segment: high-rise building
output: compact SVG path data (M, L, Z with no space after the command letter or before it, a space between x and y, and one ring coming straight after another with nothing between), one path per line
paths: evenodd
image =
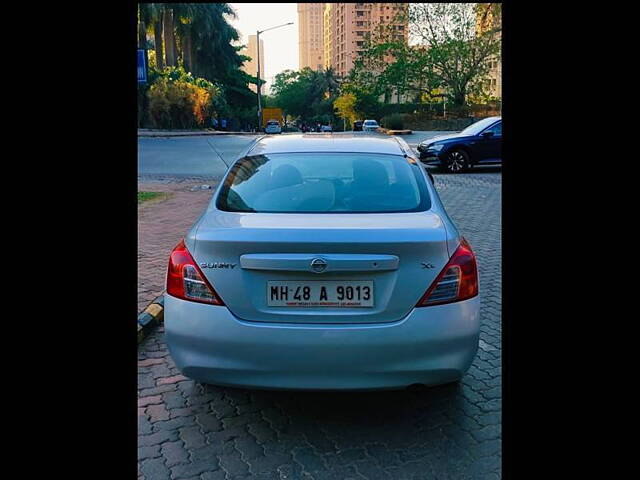
M251 60L246 61L241 68L248 74L254 77L257 77L257 70L258 66L257 57L257 35L249 35L247 47L243 48L240 52L241 55L245 55L251 58ZM264 82L265 78L264 47L263 40L260 40L260 77ZM249 88L254 92L257 92L257 88L255 84L249 84ZM265 87L263 84L262 93L265 94Z
M486 3L479 3L476 9L476 30L477 34L483 34L492 29L499 29L501 25L500 11L495 10L495 5ZM494 56L489 59L490 69L487 76L488 85L488 89L491 96L501 99L502 87L502 81L501 68L502 64L500 56ZM501 37L501 31L497 30L497 36L499 40Z
M408 3L326 3L324 9L323 24L324 30L323 36L324 42L324 62L325 68L332 68L338 77L345 77L353 67L354 61L363 49L367 35L377 30L379 26L389 27L396 39L401 39L408 43L408 19L406 14L408 10ZM399 16L403 17L400 21Z
M307 67L313 70L322 70L324 66L323 27L324 3L297 3L298 19L299 43L299 70Z

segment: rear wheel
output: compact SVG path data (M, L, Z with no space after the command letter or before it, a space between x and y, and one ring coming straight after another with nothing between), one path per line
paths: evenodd
M465 171L470 168L470 159L468 153L463 150L457 149L448 153L445 160L444 165L445 170L450 173L460 173Z

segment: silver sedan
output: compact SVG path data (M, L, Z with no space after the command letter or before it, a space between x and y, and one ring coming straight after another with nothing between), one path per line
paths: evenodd
M170 255L165 304L166 341L175 363L186 376L205 383L258 388L353 390L403 388L414 384L433 385L458 381L470 366L479 346L479 286L475 255L444 210L434 186L407 144L396 137L365 137L358 135L298 135L258 137L231 166L205 212Z

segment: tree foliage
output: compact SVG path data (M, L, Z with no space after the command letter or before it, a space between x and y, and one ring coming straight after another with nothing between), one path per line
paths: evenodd
M163 71L152 70L150 77L150 86L147 92L150 120L153 127L162 128L189 128L205 126L207 118L216 113L216 100L220 97L221 89L216 85L202 78L195 78L181 67L166 67Z
M445 97L455 106L464 106L469 95L481 96L486 88L485 78L489 70L489 61L498 57L500 52L500 4L419 3L411 4L407 14L401 13L390 25L380 26L365 39L364 53L354 61L354 68L350 73L348 82L364 94L383 98L387 104L395 93L398 97L405 95L417 102L438 100ZM407 15L410 31L418 43L410 46L403 38L398 36L393 24L404 20L403 15ZM478 31L477 25L485 26Z
M333 104L339 90L339 85L331 69L323 71L315 71L308 68L298 71L286 70L277 75L271 88L271 93L275 104L283 110L285 114L294 117L299 117L308 121L332 122L334 117Z
M358 114L355 108L357 99L353 93L345 93L336 98L334 102L334 108L339 116L347 120L352 124L356 120L358 119Z
M184 71L195 77L208 81L216 85L220 94L211 97L214 109L222 115L240 115L244 117L247 110L253 108L255 101L255 95L248 87L250 83L256 83L257 79L241 70L241 66L249 58L239 53L242 47L233 44L239 39L238 31L228 23L228 18L235 16L235 11L227 3L139 3L138 8L138 34L140 47L145 48L150 46L145 34L153 34L154 61L157 70L162 72L165 65L171 68L184 67Z
M469 94L481 94L486 87L485 79L490 67L489 61L494 58L498 58L500 54L500 19L501 9L499 4L439 3L420 3L411 5L409 20L411 32L424 48L418 50L418 54L424 56L424 60L432 66L431 75L434 83L445 88L445 95L456 107L465 105ZM478 22L479 18L487 18L490 14L493 20L491 27L483 30L477 28L482 21Z

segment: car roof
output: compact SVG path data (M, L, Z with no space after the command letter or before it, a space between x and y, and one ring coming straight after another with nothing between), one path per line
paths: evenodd
M269 136L259 137L245 155L257 155L273 153L318 152L378 153L402 155L406 153L401 144L393 137L383 137L355 134L310 133L312 134L291 134L277 137Z

